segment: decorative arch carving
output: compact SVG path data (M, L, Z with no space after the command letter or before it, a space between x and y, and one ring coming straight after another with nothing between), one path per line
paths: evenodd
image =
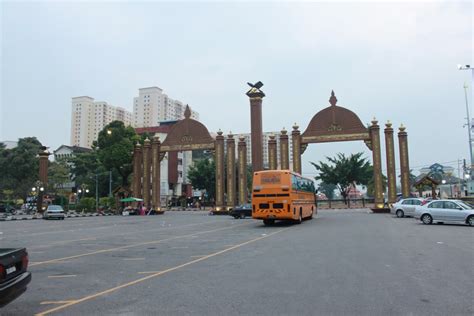
M207 128L201 123L191 118L190 119L191 113L189 106L187 104L184 114L185 118L174 125L171 129L165 140L162 144L160 150L161 152L176 151L185 151L207 149L215 149L215 140L210 134Z
M359 140L370 141L370 136L369 129L363 125L358 116L353 112L343 107L336 105L337 100L333 90L329 101L331 105L315 114L306 129L301 136L301 140L302 144L327 142L348 141Z

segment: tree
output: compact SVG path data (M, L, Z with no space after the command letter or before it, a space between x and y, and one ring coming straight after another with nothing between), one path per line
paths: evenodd
M334 184L322 182L321 182L318 189L319 189L319 191L325 194L328 199L332 200L334 197L334 190L338 187Z
M329 161L330 164L322 162L317 163L311 162L311 164L320 172L314 179L323 181L324 183L336 185L345 201L351 185L355 185L359 184L363 185L367 185L373 176L372 167L366 158L361 158L363 153L352 154L348 157L341 153L340 153L335 157L326 157Z
M0 146L0 171L0 194L5 189L13 191L12 196L14 198L21 198L25 199L35 181L38 180L39 161L38 160L37 155L42 145L35 137L27 137L19 139L17 147L10 149L6 149L5 146Z
M122 184L125 188L128 186L128 179L133 170L133 155L134 145L140 138L131 126L125 127L124 123L119 121L114 121L109 124L101 131L99 132L98 139L94 144L97 150L97 158L106 170L116 170L120 175L122 179Z
M206 190L209 198L215 198L215 188L216 184L215 179L215 161L211 159L204 159L198 160L190 167L188 173L188 178L194 188L201 190Z
M71 169L70 167L64 159L60 159L49 164L48 171L48 191L52 193L56 193L63 190L65 184L71 181L70 177Z

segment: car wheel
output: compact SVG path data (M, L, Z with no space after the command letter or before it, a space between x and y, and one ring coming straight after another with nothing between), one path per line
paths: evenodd
M232 216L236 219L238 219L240 217L236 215Z
M421 220L423 223L424 224L432 224L433 220L431 215L427 214L423 214L425 215L422 215Z
M396 216L399 218L403 218L404 216L404 212L401 210L397 210L396 212Z
M240 215L240 219L245 219L245 213L241 213Z
M467 224L471 225L469 226L474 226L474 216L470 215L472 216L469 216L467 220Z
M275 221L272 219L264 219L263 222L265 226L269 226L273 225Z

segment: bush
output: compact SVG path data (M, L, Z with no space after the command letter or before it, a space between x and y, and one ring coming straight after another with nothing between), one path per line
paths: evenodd
M83 212L81 211L90 212L95 211L96 203L95 198L89 197L85 197L80 200L76 210L78 212Z

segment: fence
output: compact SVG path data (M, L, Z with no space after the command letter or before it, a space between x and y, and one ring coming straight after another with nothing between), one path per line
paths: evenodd
M343 199L323 200L317 200L317 207L320 209L330 209L353 208L372 208L374 205L374 198L363 198L361 199L347 199L345 202Z

